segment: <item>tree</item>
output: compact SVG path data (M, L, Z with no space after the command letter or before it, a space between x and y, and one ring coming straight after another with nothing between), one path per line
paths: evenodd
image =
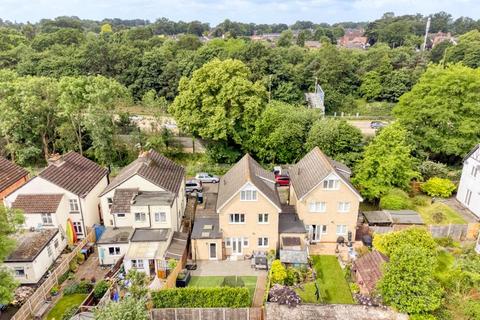
M271 266L271 272L270 279L273 284L283 284L285 280L287 277L287 272L285 267L281 262L280 260L274 260Z
M149 319L148 312L146 308L146 303L145 299L137 300L131 297L128 297L117 303L111 301L101 308L95 308L94 315L95 313L95 320L145 320Z
M446 198L450 197L453 191L455 191L456 187L454 183L451 180L437 177L433 177L422 184L421 189L426 193L431 196L435 196Z
M0 304L6 305L10 303L13 297L14 291L18 284L14 278L10 269L8 269L1 264L4 260L15 248L15 241L11 236L17 231L19 227L24 221L24 215L19 211L10 209L0 206Z
M436 256L437 245L431 234L426 229L419 227L412 227L400 231L383 234L375 234L373 241L373 245L375 249L390 257L394 254L395 251L408 244L414 244L418 247L425 249L429 256Z
M451 65L445 68L439 66L431 65L411 91L404 94L393 110L394 114L402 126L411 133L417 147L422 150L431 154L433 158L448 160L452 156L457 159L464 156L480 139L480 126L477 125L480 118L480 109L477 104L480 99L480 69L473 69L460 65Z
M129 292L134 299L139 300L140 300L146 296L148 292L148 288L147 285L149 284L149 280L145 273L134 269L131 269L127 274L126 279L130 281L131 285L129 289Z
M403 245L393 252L388 263L387 263L383 277L378 285L380 291L384 302L394 307L400 311L412 314L416 314L430 312L439 308L441 304L443 291L441 287L434 279L432 268L436 263L436 258L429 254L428 250L412 242L413 243Z
M111 33L113 32L112 27L110 24L106 23L101 26L101 32L102 34L107 33Z
M387 192L394 187L407 189L412 178L417 177L418 173L414 169L414 158L411 156L412 148L407 141L407 131L397 123L394 123L381 130L379 134L374 139L365 149L364 158L357 163L354 171L355 175L351 182L357 185L362 195L366 198L371 200L379 197Z
M290 47L293 43L293 32L290 30L285 30L284 32L283 30L277 42L277 45L280 47Z
M265 162L278 163L292 163L300 159L303 155L305 151L304 147L308 131L314 119L319 117L307 109L273 101L268 105L262 115L257 119L254 132L251 139L253 141L249 144L259 159Z
M178 124L181 129L194 135L210 141L231 141L239 146L247 142L254 130L256 121L265 107L266 93L264 86L259 83L253 83L249 80L250 72L246 66L239 60L228 59L223 61L215 59L195 71L190 79L185 77L181 79L179 86L179 93L170 107L169 110L176 119Z
M462 62L466 66L473 68L477 68L480 67L480 30L473 30L461 36L458 39L458 44L448 49L445 54L446 62L451 62L455 63Z
M342 160L351 164L352 157L354 159L362 149L362 144L363 138L360 130L347 123L345 120L329 119L324 119L315 121L309 132L305 146L306 150L310 150L317 146L328 156L340 161Z

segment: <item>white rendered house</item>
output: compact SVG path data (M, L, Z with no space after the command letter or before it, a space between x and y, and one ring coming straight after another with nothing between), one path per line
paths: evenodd
M456 199L472 212L480 219L480 144L477 144L467 155L464 159L462 173L460 183L458 189Z

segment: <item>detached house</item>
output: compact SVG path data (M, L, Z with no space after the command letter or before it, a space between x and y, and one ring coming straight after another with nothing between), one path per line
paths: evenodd
M4 158L0 156L0 199L4 199L4 197L22 185L27 181L28 177L28 171L23 168Z
M477 144L467 155L464 159L461 178L456 197L458 201L475 214L480 219L480 144Z
M319 148L317 146L289 170L291 179L290 194L290 205L294 206L299 217L306 226L310 243L327 242L336 243L340 236L346 241L354 240L359 207L359 203L363 200L359 193L349 181L351 172L346 166L327 157Z
M25 212L26 219L25 228L41 229L45 227L53 227L60 228L61 232L65 232L65 227L67 219L71 220L78 238L86 237L87 229L100 222L99 200L98 196L108 183L108 170L75 152L70 152L64 155L51 158L47 167L36 176L9 194L4 200L5 206L21 209Z
M216 209L216 217L196 221L192 235L192 251L195 259L204 259L219 260L224 258L237 259L255 252L267 252L271 250L277 250L279 238L278 230L279 222L279 215L282 209L276 187L273 173L262 168L250 155L247 154L238 162L220 179Z
M166 259L173 258L178 259L182 258L186 245L186 236L180 232L182 218L186 204L184 168L153 150L141 154L136 160L124 168L111 182L100 195L100 199L103 217L107 228L102 238L98 241L99 259L102 264L113 264L124 255L124 264L126 271L132 268L143 271L150 275L160 274L166 269Z

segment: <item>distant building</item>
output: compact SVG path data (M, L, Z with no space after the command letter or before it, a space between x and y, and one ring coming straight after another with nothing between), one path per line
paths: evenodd
M312 49L316 49L321 48L322 45L320 41L305 41L305 45L303 45L307 48Z
M358 28L360 29L345 29L345 34L336 41L339 46L351 49L365 49L368 45L368 38L364 36L364 29Z
M456 39L452 36L450 32L446 33L442 32L436 32L438 33L429 34L429 38L431 39L431 46L432 48L441 43L447 41L453 44L457 44L457 43Z
M315 92L311 93L305 93L305 97L308 107L314 109L320 109L322 114L326 113L325 112L325 108L324 103L325 94L323 90L320 85L316 84L315 87Z
M461 178L456 197L458 201L475 214L480 219L480 143L468 153L463 162L463 168Z

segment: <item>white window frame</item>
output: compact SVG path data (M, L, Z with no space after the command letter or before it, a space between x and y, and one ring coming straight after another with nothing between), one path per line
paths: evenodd
M351 206L350 202L346 201L340 201L342 202L338 202L338 212L343 213L351 212L350 211Z
M47 245L47 253L49 257L52 257L53 255L53 251L50 245L51 244Z
M326 202L320 201L316 201L314 202L310 202L309 205L309 212L318 213L322 213L326 212L327 208L327 206Z
M166 212L154 212L155 222L160 223L166 223L167 221L167 216Z
M269 238L264 236L260 237L258 237L257 242L258 247L264 248L269 246Z
M470 204L472 193L473 192L469 189L466 190L465 199L465 203L468 207Z
M14 269L14 273L16 278L22 278L26 276L25 269L24 267L15 267Z
M116 246L112 246L114 247L108 247L108 251L110 256L117 256L121 254L121 248ZM110 251L110 249L113 249L113 255Z
M253 188L247 188L245 189L240 191L240 200L243 201L257 201L258 196L257 194L257 190Z
M52 214L50 213L42 213L41 215L42 223L45 225L53 225L53 221Z
M135 212L134 214L134 218L135 222L145 222L146 220L146 214L143 212Z
M231 238L227 237L226 239L225 237L225 246L226 248L230 248L231 246Z
M78 199L69 199L69 204L70 212L79 212L80 210Z
M110 210L113 204L113 198L109 197L107 197L107 201L108 207Z
M340 235L343 236L348 234L348 226L344 224L340 225L337 225L336 228L336 235ZM341 229L344 229L344 231L343 233ZM339 230L340 227L340 232Z
M132 259L131 262L132 268L139 269L144 269L144 261L141 259Z
M338 190L340 185L340 183L339 179L329 178L331 179L325 179L322 184L324 190Z
M258 216L258 224L269 224L269 214L267 213L259 213Z
M73 226L76 233L80 235L83 235L83 230L81 222L73 222Z
M233 213L229 214L229 224L245 224L245 214L243 213ZM236 218L238 217L238 221L235 220L237 220ZM242 218L243 216L243 220L242 222Z

